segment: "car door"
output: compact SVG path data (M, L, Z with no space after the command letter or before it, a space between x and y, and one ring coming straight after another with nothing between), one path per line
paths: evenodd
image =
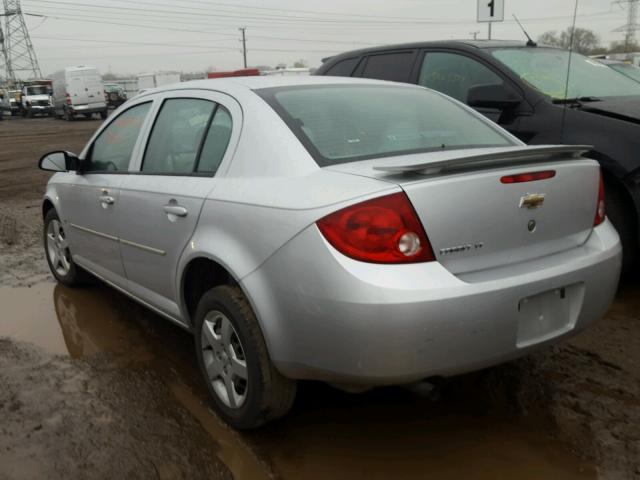
M228 96L212 92L192 91L169 92L158 98L158 109L143 152L140 156L137 174L128 176L121 185L119 221L121 252L130 292L174 318L179 318L176 269L180 256L193 234L204 200L215 185L215 173L227 150L234 125L239 125L241 116L239 106Z
M474 86L485 85L499 85L503 87L507 81L498 73L480 61L467 55L450 51L432 51L428 50L424 52L418 73L417 80L418 84L441 92L462 102L467 103L469 92ZM476 108L479 112L508 130L513 134L517 128L518 111L494 108Z
M122 286L126 281L120 255L119 236L116 215L119 208L119 198L120 186L128 170L138 144L140 134L152 102L144 102L131 107L112 119L99 133L85 151L78 173L66 187L63 198L66 220L71 228L68 231L70 244L76 262L107 280Z

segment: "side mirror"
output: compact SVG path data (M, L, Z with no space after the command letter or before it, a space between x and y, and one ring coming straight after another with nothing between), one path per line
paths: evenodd
M467 103L470 107L505 109L513 108L520 104L523 100L522 95L506 84L484 84L471 87L468 92Z
M79 159L75 154L65 151L54 151L46 154L39 159L39 169L47 171L60 172L73 171L77 170L79 165Z

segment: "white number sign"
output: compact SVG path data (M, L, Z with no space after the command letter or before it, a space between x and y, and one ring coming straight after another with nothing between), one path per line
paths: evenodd
M477 15L477 22L500 22L504 20L504 0L478 0Z

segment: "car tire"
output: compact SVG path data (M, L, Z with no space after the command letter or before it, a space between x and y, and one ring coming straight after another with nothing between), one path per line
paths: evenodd
M296 381L284 377L275 368L270 359L260 327L251 306L238 286L223 285L213 288L204 294L198 304L194 320L196 351L199 365L217 412L229 425L239 430L253 429L284 415L290 410L296 395ZM247 377L236 376L234 364L236 360L247 367L240 372ZM226 328L229 334L225 342L225 320L230 323L231 329L227 323ZM216 333L218 327L218 340L211 342ZM217 342L217 347L213 346Z
M57 213L54 209L50 209L45 216L44 220L43 237L43 243L45 251L45 256L51 272L57 281L69 287L78 286L89 282L91 278L89 274L76 265L72 257L68 244L61 243L60 240L66 240L66 235L64 230L64 226ZM61 232L62 238L51 238L57 236L57 232ZM57 257L52 253L57 252Z
M638 237L633 212L624 196L624 192L609 182L605 181L605 191L606 213L608 217L618 232L621 240L623 250L622 271L622 275L628 275L632 273L638 261Z
M100 118L103 120L107 118L108 114L108 112L106 111L101 111L100 114Z

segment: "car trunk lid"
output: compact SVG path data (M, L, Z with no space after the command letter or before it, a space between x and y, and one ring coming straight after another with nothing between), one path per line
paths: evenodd
M351 174L370 177L398 184L407 194L424 226L438 261L456 275L528 260L579 246L584 243L592 230L598 194L599 168L595 161L580 157L581 153L590 150L588 146L543 146L539 147L515 147L459 150L362 161L336 165L326 168ZM503 183L502 177L541 171L553 171L555 176L543 180Z

